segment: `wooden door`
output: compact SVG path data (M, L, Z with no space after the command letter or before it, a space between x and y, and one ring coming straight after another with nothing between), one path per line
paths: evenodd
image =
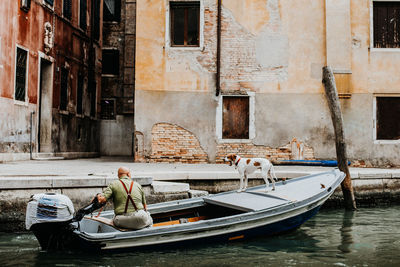
M249 139L249 96L223 96L223 128L222 139Z

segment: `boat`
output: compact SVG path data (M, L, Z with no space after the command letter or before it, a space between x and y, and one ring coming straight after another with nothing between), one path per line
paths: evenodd
M167 248L173 245L187 244L191 245L206 242L223 242L277 234L296 229L316 214L325 201L329 198L344 179L345 174L337 169L326 172L313 174L287 180L283 180L276 183L276 190L266 190L265 185L248 188L245 192L230 191L202 197L172 201L148 205L148 210L151 214L153 219L153 225L144 229L136 230L120 229L112 225L113 211L104 211L98 216L97 212L92 211L98 208L93 204L83 212L91 214L76 216L82 213L82 209L74 215L72 203L66 196L55 194L41 194L34 196L28 204L26 221L28 229L34 232L43 250L83 249L100 250L133 249L158 247Z

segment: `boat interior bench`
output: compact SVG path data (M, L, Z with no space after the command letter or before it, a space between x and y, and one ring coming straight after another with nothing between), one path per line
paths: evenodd
M289 198L282 192L272 191L266 192L263 190L248 190L244 192L230 192L204 197L203 200L205 205L179 210L173 210L163 213L156 213L152 214L154 223L151 227L156 227L195 222L220 217L228 216L241 213L268 209L274 207L284 205L291 202L295 202L295 200ZM119 231L133 231L135 230L116 227L113 223L112 218L100 217L87 217L85 218L110 226Z
M157 227L170 225L186 223L194 222L207 219L207 217L205 216L196 216L198 217L182 218L178 220L172 220L153 224L152 227ZM113 219L102 217L86 217L86 218L91 220L100 222L104 224L112 227L120 231L135 231L134 229L130 229L120 228L114 225L113 220Z

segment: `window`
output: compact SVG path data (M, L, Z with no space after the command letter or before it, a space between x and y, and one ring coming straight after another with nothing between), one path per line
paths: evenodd
M28 12L30 8L31 2L31 0L21 0L21 4L20 6L21 10L26 11L24 12Z
M249 139L249 96L223 96L222 127L222 139Z
M87 0L80 0L80 6L79 21L79 25L81 29L86 30L87 26Z
M83 106L82 108L83 100L83 86L84 82L83 75L81 74L78 75L77 88L77 102L76 113L78 114L82 114L83 112Z
M377 1L373 1L373 32L374 48L400 48L400 2L390 1L385 2Z
M104 0L103 11L103 21L114 21L118 22L120 21L121 7L121 0Z
M64 110L65 111L67 110L68 100L68 79L69 73L68 69L64 68L61 68L61 75L60 94L60 110Z
M376 140L400 140L400 97L376 97Z
M72 14L72 0L63 0L63 14L64 18L69 19L67 20L71 20Z
M106 120L114 120L115 118L115 100L113 99L103 99L101 102L101 119Z
M119 74L119 50L113 49L103 49L102 54L102 74L117 75Z
M15 86L15 94L14 96L15 100L21 101L25 102L27 82L26 83L27 77L27 67L28 55L28 51L23 49L19 47L17 47L16 58L16 65Z
M54 0L44 0L45 3L51 6L53 6Z
M199 39L200 11L200 4L197 0L192 2L170 2L170 22L171 46L190 46L199 47Z
M93 15L93 29L92 36L97 40L99 40L100 36L100 0L94 0L93 3L94 14Z

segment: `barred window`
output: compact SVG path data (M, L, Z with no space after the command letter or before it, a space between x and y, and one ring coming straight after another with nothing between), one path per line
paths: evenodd
M373 2L373 31L374 47L379 48L400 48L400 1L394 1L380 2L375 1L377 2Z
M66 19L71 20L72 14L72 0L63 0L63 14L64 18L68 18Z
M28 52L25 50L18 47L17 46L16 61L16 66L15 87L15 94L14 96L15 100L24 101L25 101L26 92L26 88L27 82L26 84L27 74L27 60Z
M61 76L60 95L60 110L67 110L68 100L68 77L69 73L68 69L64 68L61 68Z
M104 99L102 100L101 101L101 119L106 120L114 120L115 118L115 108L116 108L114 99Z

